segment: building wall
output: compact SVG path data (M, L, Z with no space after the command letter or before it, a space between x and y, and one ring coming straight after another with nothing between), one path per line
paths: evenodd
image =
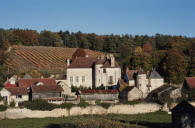
M150 91L151 91L163 85L164 84L164 80L162 78L160 79L150 79L151 88Z
M11 95L11 93L5 89L3 88L1 91L1 96L4 97L2 96L7 96L7 102L9 106L10 104L10 103L14 101L17 105L18 102L28 101L29 99L29 95L28 94L24 95L22 95L22 98L16 98L16 95Z
M118 93L116 94L95 94L81 95L81 99L88 100L118 100Z
M4 88L0 91L2 97L7 97L7 102L9 106L10 103L10 99L11 93Z
M129 86L135 86L135 80L129 80Z
M57 92L56 93L52 92L54 93L32 93L32 100L37 99L50 98L61 97L61 93Z
M71 85L78 87L82 86L84 87L88 87L92 88L92 68L68 68L67 71L67 82L69 87L71 87ZM82 82L82 77L85 76L85 82ZM73 82L70 81L70 78L73 77ZM76 78L77 76L79 79L79 80L77 83Z
M97 80L98 78L98 76L100 81L98 85L95 86L98 87L102 85L107 86L117 85L119 79L120 81L121 77L121 69L120 68L102 68L98 69L100 70L100 75L96 76L95 76ZM109 79L111 75L113 79L113 83L111 83L110 84ZM106 73L104 73L104 69L106 70Z
M27 101L29 100L29 95L22 95L22 98L16 98L16 95L11 95L10 98L10 102L14 101L16 103Z
M138 88L134 87L131 91L128 92L128 101L139 100L137 99L142 99L142 93Z
M147 87L148 81L148 79L146 79L146 74L140 74L142 75L138 75L137 78L137 85L136 85L138 89L140 89L143 93L143 97L146 97L147 96L149 92Z
M101 77L102 71L100 67L102 66L102 64L99 64L95 65L95 87L97 87L101 86L102 82L101 83L102 79Z

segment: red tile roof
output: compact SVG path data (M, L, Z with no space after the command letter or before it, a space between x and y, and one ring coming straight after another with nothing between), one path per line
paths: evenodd
M188 84L191 88L195 88L195 77L186 77L185 79Z
M92 67L94 63L97 59L96 58L84 57L78 57L76 58L75 58L71 64L70 64L68 68L92 68Z
M9 91L10 93L11 91L11 95L27 95L28 93L28 89L24 87L13 87L15 88L11 87L6 87L5 89Z
M119 93L118 90L82 90L80 91L82 95L83 93L84 95L87 94L115 94Z
M34 85L38 83L38 82L42 82L43 84L48 86L49 85L56 85L56 83L55 79L51 78L42 78L44 79L38 78L35 78L31 79L20 79L19 82L19 87L31 87L29 86Z
M92 68L93 64L100 64L104 65L100 68L120 68L119 64L115 61L115 66L113 67L111 67L110 61L107 59L100 59L92 57L78 57L74 59L68 68Z
M6 87L17 87L17 85L15 84L10 84L10 82L7 82L3 85Z
M115 66L113 67L111 67L111 64L109 60L107 60L102 64L104 65L100 68L120 68L119 64L115 61Z
M39 85L39 86L34 85L33 87L32 85L32 92L34 93L38 93L51 92L62 92L63 91L62 87L58 85L52 86Z

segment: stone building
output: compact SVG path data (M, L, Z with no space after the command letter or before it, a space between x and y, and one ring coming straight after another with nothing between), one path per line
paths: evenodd
M138 100L142 99L142 95L144 95L142 93L137 87L133 86L128 86L122 90L119 94L119 97L120 101L129 101Z
M34 85L30 87L30 100L40 99L51 100L56 100L60 98L62 100L64 99L61 96L63 91L62 87L57 85L51 86L44 85L42 84L37 84L39 85Z
M172 123L174 128L195 128L195 107L188 103L189 102L184 101L180 103L172 109Z
M156 70L154 69L149 73L145 73L142 69L136 70L131 70L127 69L126 71L125 78L124 78L129 84L129 86L136 86L138 89L142 91L143 95L143 97L145 97L153 90L163 85L164 85L164 80Z
M25 101L28 101L29 99L29 92L27 88L21 87L7 87L3 88L0 92L1 96L3 97L4 101L6 101L9 106L11 102L17 103L16 104L17 107L18 103Z
M110 86L117 85L118 80L122 79L121 78L121 69L117 62L116 63L115 59L113 55L102 56L97 58L88 57L87 55L84 57L75 57L70 65L68 66L67 71L67 82L69 86L74 86L81 87L79 86L90 88L98 87L102 86L102 85L106 87Z

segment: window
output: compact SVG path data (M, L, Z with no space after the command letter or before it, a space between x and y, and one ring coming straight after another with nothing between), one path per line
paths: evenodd
M110 76L109 79L109 84L113 84L113 76Z
M82 76L82 81L84 84L85 80L85 76Z
M106 73L106 69L103 69L103 73Z
M16 99L21 99L22 97L22 95L16 95Z
M79 82L79 78L80 77L76 76L76 82Z
M71 75L70 79L70 83L73 83L73 77Z

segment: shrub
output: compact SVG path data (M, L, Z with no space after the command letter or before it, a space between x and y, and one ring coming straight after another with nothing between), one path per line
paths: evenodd
M3 99L3 98L0 94L0 101L4 100Z
M97 104L100 106L107 109L111 106L111 103L99 103L101 104Z
M5 111L7 108L8 107L4 105L0 105L0 111Z
M13 101L11 102L10 103L10 107L15 107L15 102Z
M132 105L137 104L145 102L141 100L136 100L134 101L125 101L120 103L125 104Z
M81 100L79 104L77 106L81 107L85 107L84 108L90 105L88 104L90 103L85 102L87 101Z
M72 103L64 103L60 105L60 108L63 108L70 109L76 105Z
M39 100L28 101L24 101L26 102L21 103L21 107L23 107L33 110L52 110L59 107L58 106L58 105L53 104L46 102L48 101L37 99Z

